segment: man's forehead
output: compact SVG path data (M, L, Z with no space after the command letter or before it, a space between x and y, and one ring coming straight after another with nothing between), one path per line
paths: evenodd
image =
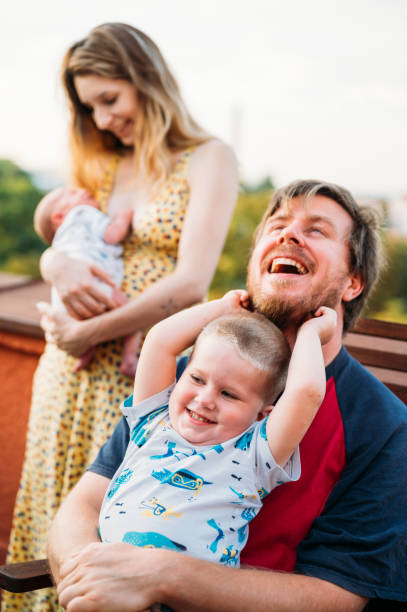
M331 208L344 210L346 212L340 204L331 198L323 195L315 194L317 195L303 196L297 196L293 198L286 198L274 205L270 205L270 211L269 216L282 215L282 214L287 215L293 214L294 210L299 209L309 211L313 208L317 208L321 210Z

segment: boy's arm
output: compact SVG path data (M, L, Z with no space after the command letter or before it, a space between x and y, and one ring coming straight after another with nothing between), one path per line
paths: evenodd
M106 228L103 238L106 243L111 244L117 244L125 239L130 230L133 216L133 209L126 209L121 211L120 211L114 216L109 224Z
M214 319L225 314L242 310L242 306L248 306L248 296L246 291L237 290L228 292L223 298L200 304L186 310L177 313L157 323L148 333L143 345L137 368L134 389L133 402L137 403L155 394L169 386L175 380L176 368L176 357L184 350L192 345L204 326Z
M278 464L284 466L306 433L324 398L326 387L325 370L321 344L325 344L332 336L336 327L336 311L326 307L322 307L315 313L315 317L305 322L299 329L290 362L285 390L269 416L266 427L267 439L272 455Z

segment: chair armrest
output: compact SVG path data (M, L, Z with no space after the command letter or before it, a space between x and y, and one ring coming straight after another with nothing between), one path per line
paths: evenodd
M47 559L37 560L0 566L0 588L15 593L20 593L54 586L49 565Z

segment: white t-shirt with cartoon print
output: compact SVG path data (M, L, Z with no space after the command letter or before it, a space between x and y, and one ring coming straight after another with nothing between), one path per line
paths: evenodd
M299 479L301 470L298 447L284 467L277 465L270 452L265 433L266 419L254 423L241 434L221 444L194 447L170 426L168 402L173 386L132 407L132 397L124 402L122 409L130 428L130 441L123 461L112 480L101 507L99 525L101 540L107 542L124 542L143 547L155 547L184 552L195 557L238 567L240 554L248 538L248 524L260 510L263 498L278 485Z

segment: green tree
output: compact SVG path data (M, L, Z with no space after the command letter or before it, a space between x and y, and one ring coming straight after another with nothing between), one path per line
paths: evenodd
M33 228L33 215L36 205L44 194L34 185L28 173L23 170L10 160L0 160L0 269L6 271L27 274L35 276L39 274L38 265L39 257L45 246L36 234Z
M271 198L271 189L240 193L224 248L211 286L210 298L218 297L230 289L245 287L247 266L253 234Z
M365 310L364 315L370 317L403 322L407 322L407 240L400 237L387 234L384 238L384 244L386 256L386 265L381 274L379 281Z

